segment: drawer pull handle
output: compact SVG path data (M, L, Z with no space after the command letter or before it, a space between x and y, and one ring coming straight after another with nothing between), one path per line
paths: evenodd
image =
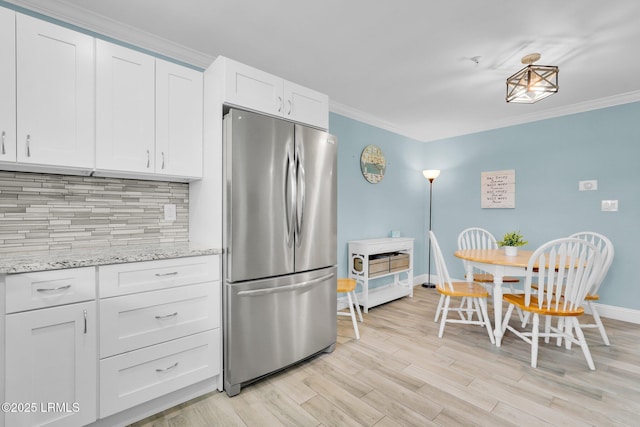
M155 369L156 372L165 372L175 368L178 366L178 362L177 362L172 365L166 368L162 369Z
M173 276L178 274L178 272L176 271L172 272L166 273L156 273L155 276L160 277Z
M85 309L83 310L84 320L84 334L87 334L87 310Z
M70 288L72 284L68 284L70 285L67 285L55 288L37 288L36 291L39 292L53 292L65 290Z
M160 316L156 315L155 318L158 319L163 319L175 316L179 315L178 314L178 312L176 312L169 314Z

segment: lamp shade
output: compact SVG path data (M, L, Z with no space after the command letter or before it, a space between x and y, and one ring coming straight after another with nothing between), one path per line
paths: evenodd
M436 179L440 174L440 170L423 170L423 176L430 181Z

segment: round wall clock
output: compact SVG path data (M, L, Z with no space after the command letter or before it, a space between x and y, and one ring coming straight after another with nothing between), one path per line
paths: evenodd
M367 145L362 152L360 162L361 170L364 177L367 181L374 184L380 182L384 177L386 166L386 161L380 148L374 145Z

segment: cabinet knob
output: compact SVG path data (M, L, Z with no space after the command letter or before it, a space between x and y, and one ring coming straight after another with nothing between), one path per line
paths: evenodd
M279 106L278 108L278 112L282 112L283 104L283 98L280 96L278 96Z
M146 168L149 168L150 166L150 150L147 149L146 151L147 155L147 161Z
M162 162L161 169L164 170L165 168L165 155L163 151L161 154L162 158Z
M6 132L4 131L2 131L1 138L1 153L2 155L6 154L5 147L5 140Z
M30 157L30 136L31 135L27 134L26 139L26 156L29 157Z

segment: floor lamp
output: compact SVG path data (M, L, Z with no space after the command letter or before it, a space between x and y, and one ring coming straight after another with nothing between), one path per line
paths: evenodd
M432 188L433 182L440 174L440 170L423 170L423 176L429 180L429 232L432 228ZM428 278L427 282L422 284L423 287L432 288L436 286L430 282L431 248L430 237L429 235L428 244Z

